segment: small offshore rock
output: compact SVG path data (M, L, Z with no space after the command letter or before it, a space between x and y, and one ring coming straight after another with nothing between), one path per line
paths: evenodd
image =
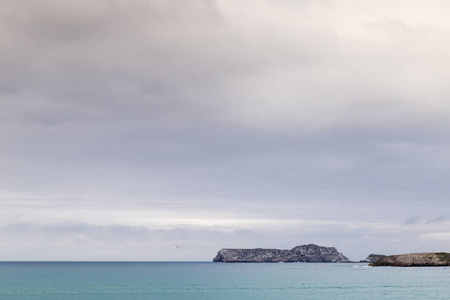
M366 259L362 260L360 260L360 262L365 263L372 263L378 260L379 258L384 257L387 255L377 254L371 254L369 255L368 255Z

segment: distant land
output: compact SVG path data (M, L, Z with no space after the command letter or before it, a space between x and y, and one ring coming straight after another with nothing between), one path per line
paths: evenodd
M221 249L213 260L215 262L238 263L278 262L324 262L333 263L350 262L350 260L341 253L337 251L335 247L325 247L312 244L307 245L297 246L290 250L270 249L264 249L260 248L252 249Z
M384 257L387 255L377 254L370 254L366 259L362 260L360 260L360 262L365 263L371 263L378 260L379 258Z
M450 266L450 253L442 252L428 252L424 253L419 253L405 254L385 256L369 264L371 266L387 266L406 267L429 266Z

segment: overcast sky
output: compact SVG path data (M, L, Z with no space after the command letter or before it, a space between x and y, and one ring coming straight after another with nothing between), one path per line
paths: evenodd
M211 260L220 248L289 248L310 243L335 247L352 260L364 259L370 253L392 254L450 250L450 98L450 2L446 0L304 0L300 1L166 0L1 0L0 13L0 260Z

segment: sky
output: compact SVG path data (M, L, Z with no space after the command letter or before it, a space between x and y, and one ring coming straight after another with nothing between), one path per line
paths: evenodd
M450 139L450 22L450 2L446 0L301 0L260 1L214 0L4 0L0 2L0 236L0 260L53 260L210 261L221 248L271 248L288 249L305 244L332 246L352 260L364 259L369 253L392 254L450 250Z

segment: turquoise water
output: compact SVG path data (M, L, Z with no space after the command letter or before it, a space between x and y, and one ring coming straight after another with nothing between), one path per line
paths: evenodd
M384 267L370 268L365 264L282 263L266 264L233 264L202 262L0 262L0 299L43 299L47 300L58 299L200 299L363 299L450 299L450 268L400 268Z

